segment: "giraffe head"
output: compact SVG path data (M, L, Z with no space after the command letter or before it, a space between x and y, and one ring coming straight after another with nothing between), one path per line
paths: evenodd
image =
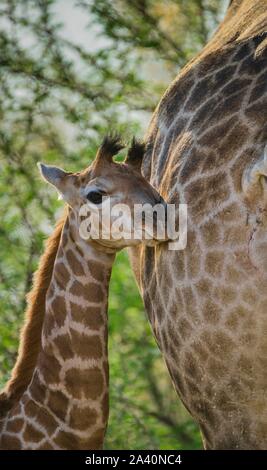
M124 147L118 137L105 137L93 162L89 167L79 173L70 173L56 167L39 164L39 168L44 179L56 188L61 198L65 200L72 209L79 227L80 235L84 238L111 249L120 249L127 246L135 245L141 242L151 246L167 239L165 227L166 215L166 204L160 195L141 174L141 166L145 148L144 144L133 139L133 140L124 163L114 162L113 157Z

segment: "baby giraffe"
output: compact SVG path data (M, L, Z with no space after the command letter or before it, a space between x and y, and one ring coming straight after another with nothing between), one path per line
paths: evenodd
M58 168L39 164L42 177L55 187L68 206L68 212L63 229L55 261L51 282L46 295L46 302L40 350L30 383L24 392L0 420L0 449L102 449L108 418L108 386L107 323L108 291L112 265L117 251L124 247L141 243L155 244L158 240L154 237L151 241L151 233L148 234L142 216L137 231L133 232L133 223L134 205L148 203L153 207L159 203L165 205L158 192L142 177L140 169L145 146L134 140L124 163L115 163L112 158L122 149L121 141L117 138L105 138L92 165L80 173L68 173ZM130 209L121 213L120 224L129 227L128 235L119 237L119 227L112 215L110 221L117 229L111 231L109 239L103 235L106 229L100 213L108 200L111 210L118 204L123 204ZM90 218L87 232L81 229L85 222L85 208L89 214L99 214L100 226L99 237L93 238L89 235L96 232L95 218Z

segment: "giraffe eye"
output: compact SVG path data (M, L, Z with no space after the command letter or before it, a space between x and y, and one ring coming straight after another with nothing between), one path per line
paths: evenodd
M102 203L102 199L105 195L106 193L102 191L90 191L87 195L87 200L94 204L100 204Z

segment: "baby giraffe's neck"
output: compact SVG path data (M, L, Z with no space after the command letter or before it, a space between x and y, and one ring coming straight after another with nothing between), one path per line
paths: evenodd
M70 212L64 228L46 301L46 311L42 334L42 344L32 381L19 403L8 415L0 447L5 448L5 441L8 448L49 449L102 449L108 417L108 380L107 325L108 290L111 270L115 255L99 251L94 245L84 241L79 236L73 213Z

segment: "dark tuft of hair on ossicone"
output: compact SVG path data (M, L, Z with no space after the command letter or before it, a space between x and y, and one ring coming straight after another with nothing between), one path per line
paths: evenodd
M102 160L103 159L108 161L112 161L113 156L114 156L120 152L125 146L123 142L122 141L121 136L117 134L110 134L105 136L99 149L98 154L98 158Z
M138 140L135 138L133 138L125 160L125 163L134 167L139 170L140 170L145 152L146 152L146 146L145 142Z

